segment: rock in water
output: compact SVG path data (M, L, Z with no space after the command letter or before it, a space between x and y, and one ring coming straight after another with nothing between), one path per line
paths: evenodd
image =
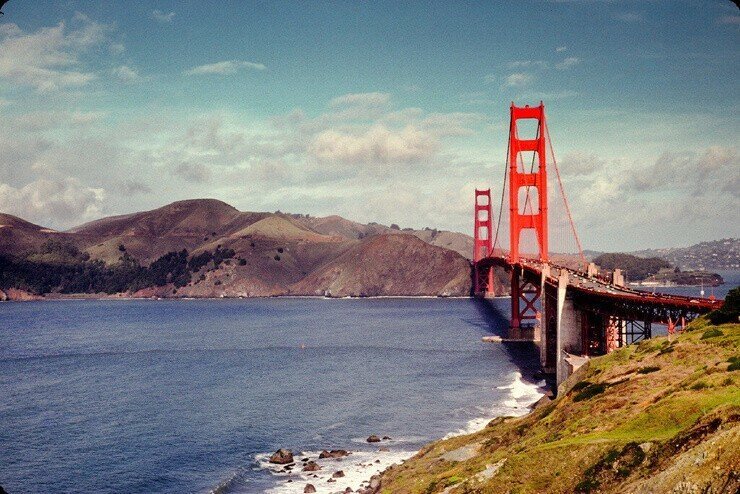
M320 459L331 458L340 458L346 456L347 456L351 453L345 450L340 449L338 450L334 450L328 451L324 450L320 453L319 457Z
M370 480L370 482L369 487L375 491L379 489L381 485L381 480L379 475L373 475Z
M292 452L289 450L281 448L272 455L269 460L270 463L279 464L288 464L294 461Z
M314 461L308 461L304 467L303 467L302 471L317 471L321 469L320 465Z
M306 484L306 485L303 492L306 493L316 493L316 491L315 487L311 484Z
M380 442L381 440L379 436L372 434L374 435L370 435L367 439L367 442L370 443Z
M340 470L335 472L334 471L333 477L336 478L340 478L345 476L344 472Z

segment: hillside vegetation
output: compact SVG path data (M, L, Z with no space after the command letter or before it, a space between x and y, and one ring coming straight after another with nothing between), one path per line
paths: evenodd
M593 359L563 384L555 402L541 403L528 417L496 419L480 432L433 443L402 465L393 467L384 473L379 491L386 493L678 493L736 493L740 486L740 324L734 323L712 326L706 317L695 321L680 336L656 338L620 349L606 356Z
M599 256L594 259L594 263L604 270L612 271L617 268L623 270L630 281L644 280L646 278L659 272L660 269L672 267L669 263L663 259L655 257L651 258L641 258L633 255L621 253L607 253Z

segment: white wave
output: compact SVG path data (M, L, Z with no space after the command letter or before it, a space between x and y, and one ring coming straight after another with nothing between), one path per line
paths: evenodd
M284 466L269 463L270 454L265 453L256 456L257 461L261 468L270 471L278 481L278 485L265 492L273 494L294 494L303 493L306 484L311 483L316 489L317 494L323 493L342 492L348 487L355 491L366 486L371 476L379 473L394 464L398 464L414 455L417 451L399 450L393 450L388 452L372 451L353 451L350 455L339 459L318 459L320 451L307 451L294 455L296 462L292 472L284 472ZM301 472L303 458L308 458L321 465L321 470L314 472ZM336 482L327 482L332 478L333 474L340 470L344 473L343 477L335 478Z
M502 416L520 416L529 412L529 407L544 395L544 388L547 384L544 380L537 383L527 383L522 380L522 376L520 372L513 372L513 382L505 386L500 386L496 389L509 390L509 398L487 410L484 416L474 418L468 421L465 427L446 435L444 439L477 432L483 429L492 419Z

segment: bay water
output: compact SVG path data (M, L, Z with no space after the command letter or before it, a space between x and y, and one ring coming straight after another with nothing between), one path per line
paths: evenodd
M496 299L491 305L470 299L281 299L229 300L151 300L53 301L0 304L0 483L10 494L53 492L145 493L218 492L301 492L309 481L322 493L356 489L374 473L415 453L424 443L452 434L475 430L497 415L520 415L541 395L543 383L532 378L539 360L533 343L483 343L482 336L506 332L510 299ZM322 449L347 449L353 454L340 460L321 460L320 472L300 473L301 458L316 459ZM299 463L293 474L266 462L270 454L279 448L292 449ZM378 444L365 442L370 433L390 437ZM345 474L334 482L327 481L338 469Z

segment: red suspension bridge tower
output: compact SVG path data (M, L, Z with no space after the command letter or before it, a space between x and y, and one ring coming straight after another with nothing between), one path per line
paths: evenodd
M490 189L475 191L475 215L473 289L477 296L493 295L494 266L509 273L511 285L511 321L509 335L511 339L540 341L540 360L545 370L556 374L559 384L580 364L577 358L603 354L619 347L651 337L652 323L667 324L669 333L675 329L676 321L685 321L722 306L722 301L664 294L651 294L626 287L618 269L608 277L598 272L597 266L586 261L565 194L546 121L544 105L540 102L539 106L510 107L510 123L506 164L497 224L494 230ZM574 240L579 254L565 250L550 259L548 215L549 211L556 221L554 243L562 250L564 240ZM499 237L507 181L509 186L509 253L500 248ZM555 201L552 210L548 211L548 161L555 173L557 187L562 203ZM521 135L529 131L533 135Z
M473 292L478 296L491 297L495 295L494 286L494 271L493 266L478 262L491 256L493 249L492 209L490 189L482 190L475 189L474 251Z
M533 230L538 244L539 256L537 260L543 263L548 263L548 208L544 103L536 107L517 107L512 102L511 111L508 147L510 224L510 242L509 261L514 267L511 272L511 300L512 306L511 329L511 337L522 337L521 330L523 326L534 327L539 315L535 305L541 294L541 287L522 277L521 268L516 268L521 256L520 245L523 231ZM531 119L536 120L536 133L533 138L519 138L518 120ZM531 163L526 163L523 156L531 154Z

